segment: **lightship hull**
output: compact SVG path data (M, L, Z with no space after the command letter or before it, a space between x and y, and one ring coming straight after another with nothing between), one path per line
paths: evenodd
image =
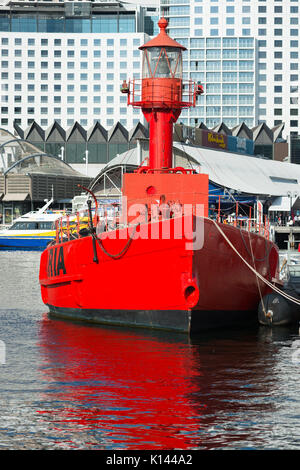
M109 257L97 243L98 264L93 261L93 246L91 236L48 247L42 254L40 268L40 281L43 302L48 306L51 313L59 317L104 324L145 327L178 331L192 334L203 329L224 326L234 323L243 323L250 318L256 319L260 295L265 295L269 289L243 262L224 239L211 220L203 219L204 244L201 249L186 249L191 240L184 237L176 239L173 232L174 219L171 219L170 237L166 239L143 238L141 233L136 235L123 255L116 259ZM222 230L245 260L270 281L276 276L278 261L278 248L272 243L259 235L221 224ZM120 252L126 243L126 239L102 239L102 246L111 254ZM149 234L154 224L149 223L140 228ZM162 221L158 223L160 234L164 229L164 224L169 221ZM251 246L254 256L254 263L252 257Z

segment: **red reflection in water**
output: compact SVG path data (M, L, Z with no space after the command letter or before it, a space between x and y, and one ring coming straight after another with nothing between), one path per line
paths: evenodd
M49 388L56 387L51 397L50 410L40 410L40 413L47 413L47 419L52 418L58 431L79 427L82 431L98 430L100 443L105 447L121 448L123 443L127 449L188 449L196 445L195 435L199 427L199 403L196 411L190 394L200 390L193 378L199 375L199 356L197 365L192 352L192 347L184 336L146 334L136 331L110 329L81 325L49 319L45 317L42 323L40 334L40 345L43 355L42 371L44 380L49 381ZM59 401L59 408L52 404L55 400Z

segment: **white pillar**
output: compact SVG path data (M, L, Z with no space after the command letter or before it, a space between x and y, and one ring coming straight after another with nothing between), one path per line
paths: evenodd
M88 176L88 157L89 151L87 150L85 151L85 155L86 171L86 176Z

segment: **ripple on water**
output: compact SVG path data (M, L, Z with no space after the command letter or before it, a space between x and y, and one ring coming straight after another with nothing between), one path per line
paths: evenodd
M190 340L183 335L127 329L92 326L50 319L40 297L38 278L40 253L0 252L0 339L6 343L6 363L0 366L0 449L258 449L300 449L300 382L299 377L300 365L292 362L293 344L299 339L298 332L283 329L272 331L262 328L204 333Z

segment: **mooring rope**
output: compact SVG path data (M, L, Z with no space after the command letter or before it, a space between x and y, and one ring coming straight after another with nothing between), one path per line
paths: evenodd
M241 259L248 268L260 279L273 290L282 296L300 306L300 300L295 298L296 297L291 296L278 288L273 284L266 279L254 268L246 261L234 246L231 242L218 224L212 219L210 219L206 217L203 218L206 219L212 222L223 237L227 242L228 244L233 250Z

